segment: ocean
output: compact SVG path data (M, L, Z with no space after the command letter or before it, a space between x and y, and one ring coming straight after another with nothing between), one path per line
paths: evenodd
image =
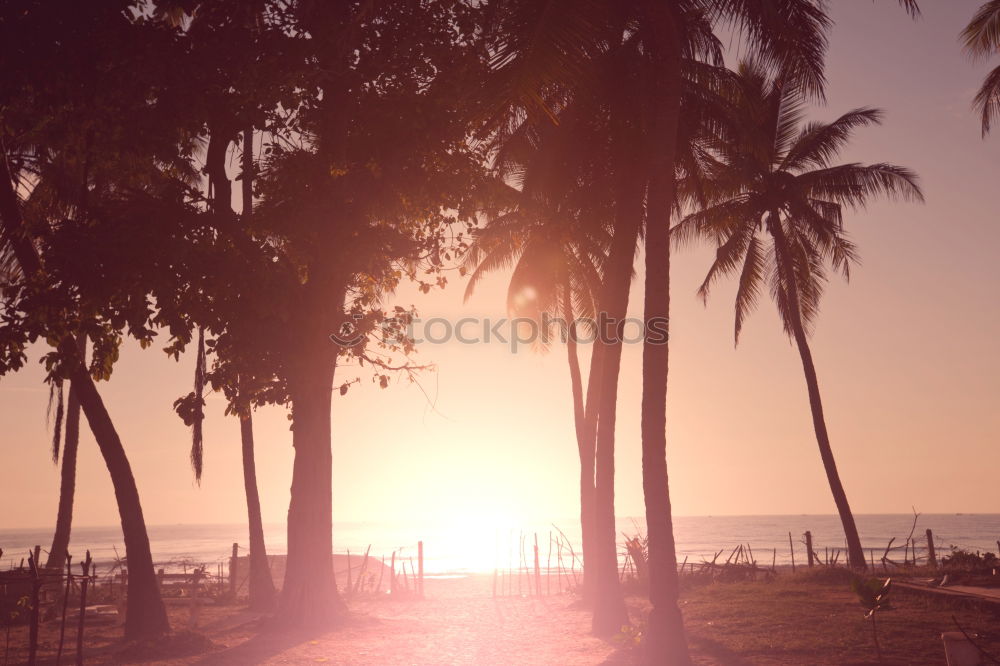
M372 557L416 557L417 541L424 541L425 571L436 576L491 572L512 562L517 566L522 539L529 554L537 534L541 558L544 563L551 539L561 534L578 551L579 519L565 518L517 526L425 524L378 522L333 524L334 552L362 555L370 545ZM737 544L749 545L757 562L769 566L774 559L778 565L791 564L789 532L792 536L797 564L805 562L804 531L811 531L814 551L823 556L827 550L844 549L844 538L837 515L768 516L681 516L674 519L678 561L698 562L711 559L721 549L723 561ZM236 525L155 525L148 528L155 564L171 572L204 565L211 571L227 563L234 543L239 543L242 555L247 545L246 526ZM922 514L913 533L919 555L925 554L925 529L932 529L938 556L947 554L952 546L974 551L997 551L1000 534L1000 514ZM77 562L89 548L100 570L107 570L117 557L126 555L119 527L75 527L69 550ZM895 537L894 547L901 547L913 526L913 515L902 514L872 515L855 516L864 548L880 558L890 538ZM36 543L46 550L51 542L51 530L22 530L0 529L0 568L15 567ZM284 525L265 525L265 539L269 554L282 554L287 550ZM643 518L622 517L617 520L619 539L646 531ZM901 549L892 559L903 560Z

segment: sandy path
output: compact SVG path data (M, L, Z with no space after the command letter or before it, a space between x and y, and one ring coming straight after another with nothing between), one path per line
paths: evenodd
M604 663L614 651L614 645L589 635L590 615L579 606L572 595L492 599L488 579L467 578L427 581L427 599L394 601L386 598L353 601L351 618L342 628L319 634L258 633L254 623L227 630L206 625L203 630L223 649L193 658L170 660L170 664L302 664L323 663L348 665L499 664L544 664L587 665ZM228 624L223 617L216 624Z
M190 633L191 608L185 604L169 604L168 611L176 636L163 644L130 646L122 653L121 627L114 624L94 624L86 629L87 662L90 666L126 663L152 663L176 666L209 665L250 666L268 664L407 665L447 665L554 664L580 666L606 663L615 652L615 644L590 636L590 615L571 593L537 597L492 597L492 579L486 576L426 580L426 599L373 596L350 600L351 616L338 628L320 632L271 631L267 620L238 606L200 606L195 634ZM58 637L58 622L47 622L41 626L40 664L52 664ZM26 656L27 630L22 624L12 632L9 663L23 663ZM64 664L75 655L75 627L70 627ZM205 638L213 645L206 650Z

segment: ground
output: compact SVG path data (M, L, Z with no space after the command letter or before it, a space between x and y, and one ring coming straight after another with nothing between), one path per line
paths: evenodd
M810 664L821 665L878 664L870 621L864 619L865 610L848 584L837 580L817 580L817 576L783 576L770 583L734 583L700 586L686 592L682 605L692 651L698 664L743 665ZM982 635L981 646L1000 656L1000 617L986 608L940 601L923 595L905 592L898 588L889 595L893 609L879 613L876 620L885 664L941 664L945 662L941 633L958 630L951 616L968 632Z
M269 630L267 621L239 606L205 606L199 610L196 631L190 631L190 608L171 605L169 614L177 636L165 645L122 646L119 627L110 625L87 627L87 664L156 663L175 665L214 664L477 664L630 664L636 657L624 635L607 641L589 635L589 613L572 594L492 599L490 577L427 580L425 600L373 597L351 600L352 616L335 630L291 633ZM747 664L877 664L870 624L850 587L839 577L787 576L768 582L693 584L685 587L682 604L695 663L732 666ZM953 615L966 630L980 634L983 647L1000 654L997 616L979 608L957 606L894 591L893 610L879 614L879 633L887 664L943 664L944 656L940 633L955 630ZM52 663L58 638L58 621L42 625L40 663ZM7 663L24 663L26 631L21 627L13 629ZM639 630L646 603L634 596L628 601ZM70 627L62 663L72 662L75 627Z

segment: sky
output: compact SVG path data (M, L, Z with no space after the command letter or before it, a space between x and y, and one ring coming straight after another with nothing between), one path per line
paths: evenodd
M811 112L825 120L856 107L874 105L886 110L885 124L859 132L843 161L894 162L918 172L927 204L879 203L845 218L864 260L848 284L832 279L812 341L832 445L855 513L998 512L995 470L1000 468L1000 281L998 203L1000 136L983 140L970 101L990 64L968 62L956 38L980 0L924 0L922 20L910 22L894 1L831 3L835 24L828 61L827 105ZM465 344L420 345L417 360L437 366L414 384L398 381L383 391L367 378L333 403L334 521L391 521L461 524L486 520L504 524L578 514L578 468L565 350L556 344L546 354L494 344ZM782 331L771 301L764 300L744 328L738 350L733 343L733 284L720 284L705 307L694 293L712 258L711 248L696 248L674 256L668 408L668 459L674 512L679 515L823 514L835 512L816 446L799 355ZM172 401L191 390L194 356L174 362L158 351L128 343L110 381L98 385L131 459L148 524L237 523L245 520L238 422L223 416L224 399L210 395L206 428L203 484L195 484L188 460L190 433L172 411ZM47 527L55 523L60 471L51 463L45 416L47 393L36 347L27 369L0 382L0 528ZM623 516L643 514L640 464L641 345L625 347L620 387L616 459L616 512ZM286 517L293 454L286 409L268 408L256 412L257 470L265 523L282 523ZM423 317L503 317L505 275L487 280L468 303L463 303L464 280L453 272L449 287L424 295L405 287L388 304L415 305ZM114 525L118 518L111 483L93 438L84 426L79 457L75 525ZM631 315L641 316L641 269L632 294ZM359 376L355 368L340 368L336 382Z

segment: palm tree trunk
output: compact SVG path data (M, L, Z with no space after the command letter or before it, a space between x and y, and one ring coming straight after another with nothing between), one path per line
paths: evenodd
M75 340L68 335L59 342L58 349L65 359L69 359L69 380L76 389L82 410L87 419L109 471L118 506L129 567L128 602L124 631L126 640L137 640L156 637L169 632L169 624L154 571L147 533L135 480L121 441L94 383L78 353ZM11 240L16 258L23 272L29 275L41 270L41 263L31 242L23 233L24 226L5 153L0 159L3 168L0 175L0 228Z
M240 420L244 482L247 504L249 532L249 605L252 610L267 611L272 609L275 601L275 591L267 558L262 522L261 510L256 477L252 415Z
M817 376L808 342L800 320L793 322L794 335L801 359L806 380L815 433L824 467L847 540L849 563L852 568L863 570L867 568L866 561L854 518L842 483L836 465L827 431Z
M616 633L629 622L618 574L617 544L614 507L615 433L618 385L622 351L622 332L627 310L638 233L641 225L644 185L634 152L626 150L620 163L625 168L619 188L614 235L606 269L599 321L605 316L594 347L600 347L601 364L599 377L601 383L596 422L594 555L596 566L591 567L595 577L595 603L592 629L598 636Z
M46 568L60 570L65 566L67 552L70 540L75 490L76 469L79 440L81 411L78 393L76 388L71 382L66 413L65 436L62 457L60 492L56 527L46 564ZM77 342L77 347L82 359L85 359L86 349L86 336L80 335Z
M256 474L252 415L248 414L240 422L241 434L243 472L248 515L249 539L250 548L249 557L249 605L252 610L267 611L273 608L276 596L267 556L262 524L262 519ZM251 123L243 131L241 196L242 194L242 221L245 227L252 215L253 201L253 144L254 130Z
M653 12L649 26L653 37L650 58L652 73L652 151L645 240L645 272L643 372L641 419L643 492L646 510L650 611L644 639L644 655L646 663L680 665L691 664L682 617L678 604L679 586L666 454L666 411L669 350L667 335L670 306L670 240L669 229L676 188L674 173L681 90L681 56L677 36L669 12Z
M129 571L127 594L128 601L124 631L126 640L137 640L159 636L169 631L169 625L156 577L140 500L133 474L122 444L95 385L81 362L77 361L73 366L70 379L77 388L82 409L94 434L111 476L117 500L125 545ZM73 354L75 345L68 338L59 346L65 355Z
M582 550L584 566L583 598L587 601L593 601L592 576L587 574L586 565L588 561L593 561L593 523L595 446L592 428L588 428L583 394L582 377L578 353L577 331L572 303L572 288L568 277L564 285L564 300L563 315L567 324L567 351L574 411L574 422L580 462L580 498Z
M794 275L790 249L780 219L776 213L772 213L768 220L768 227L774 239L779 261L786 276L788 309L789 319L801 359L806 380L814 428L823 464L847 540L849 566L859 570L867 570L867 564L853 515L834 458L825 421L818 379L801 316L798 290Z

